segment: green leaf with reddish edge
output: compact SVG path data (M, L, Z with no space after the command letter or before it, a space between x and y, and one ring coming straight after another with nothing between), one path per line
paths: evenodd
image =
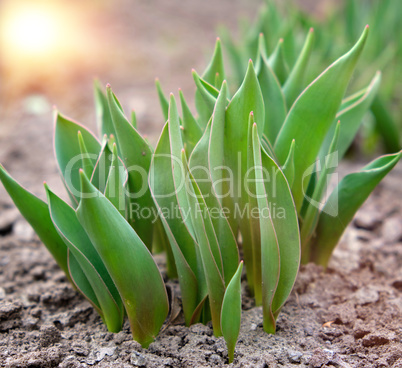
M148 249L133 229L109 200L92 185L84 173L80 170L81 184L81 192L89 194L82 198L77 211L77 216L86 233L102 259L119 292L125 307L132 331L133 338L141 344L144 348L148 347L158 333L168 313L168 298L162 277Z
M202 129L205 129L206 125L208 122L212 113L214 104L220 88L225 76L222 51L220 39L217 38L213 55L206 69L200 78L193 69L193 77L197 87L195 95L195 103L199 116L199 123Z
M152 246L153 224L153 220L152 216L141 216L136 209L147 209L151 211L155 208L148 186L148 176L152 155L152 149L142 136L137 132L126 118L118 105L117 100L109 86L107 89L108 100L113 122L116 132L116 136L118 144L119 154L128 172L128 176L127 187L129 195L128 203L129 209L129 222L140 237L150 250Z
M305 75L306 71L313 47L314 41L314 31L311 27L308 33L303 47L295 64L292 69L283 86L283 93L285 97L287 107L290 108L296 99L305 87L304 80Z
M115 131L108 103L107 97L99 81L95 79L94 86L95 108L96 112L97 124L100 136L101 137L106 134L109 137L112 133L115 137Z
M66 118L57 112L56 119L54 141L55 153L61 175L72 203L75 208L78 204L80 199L80 182L78 172L82 165L81 155L81 151L78 139L77 140L78 132L80 131L89 156L95 166L96 161L101 150L101 145L95 136L91 132L81 125Z
M163 92L159 79L155 79L155 83L158 95L159 100L161 107L165 123L167 121L168 117L169 102L164 93Z
M273 146L266 136L263 134L261 138L261 144L264 150L273 158L277 161L276 156L273 149Z
M247 168L247 143L249 114L253 111L254 119L257 123L260 137L262 135L264 124L265 115L264 104L258 80L251 59L244 79L242 84L230 102L226 110L225 123L225 133L224 140L225 154L224 159L225 165L231 169L233 174L232 186L234 203L239 203L243 197L246 201L244 194L244 188L237 183L241 182L245 176ZM245 203L240 203L241 209ZM238 230L233 228L234 233Z
M48 199L51 218L56 229L67 246L78 264L80 269L71 264L71 257L70 260L70 268L71 276L79 289L93 304L97 305L101 312L102 317L110 332L117 332L121 330L123 322L124 312L123 304L117 289L100 256L94 247L84 229L78 220L75 210L58 197L45 185ZM85 275L88 283L80 282L81 272ZM95 301L92 296L96 297Z
M348 101L343 101L343 109L337 112L336 119L341 121L340 129L340 133L338 147L338 160L342 159L355 138L364 116L369 109L378 91L381 80L381 73L378 72L367 87L363 91L356 94L358 97ZM324 157L328 152L335 129L337 121L334 121L331 126L323 143L320 151L319 158L321 162L324 162Z
M209 63L202 76L203 79L214 86L219 89L222 83L225 78L225 74L224 67L222 51L221 42L219 38L217 38L214 51L212 58ZM216 85L214 83L216 80L216 75L220 75Z
M284 54L283 45L283 39L280 39L277 44L276 48L268 59L268 63L272 69L274 73L278 79L282 86L288 77L289 73L289 68L286 62Z
M273 144L280 129L285 120L287 111L284 96L279 81L265 59L263 48L264 38L262 34L259 39L259 53L256 65L256 71L262 94L265 108L264 134L268 138L269 142Z
M243 267L243 262L240 262L237 270L226 289L222 305L221 318L221 325L222 333L227 345L228 351L229 363L233 363L235 347L240 332L241 314L241 275Z
M208 294L206 294L199 304L197 306L190 321L189 325L195 324L196 323L200 320L202 312L204 312L206 308L204 307L208 304L207 302L208 298Z
M2 165L0 165L0 180L16 206L24 218L25 218L35 231L38 236L55 259L60 268L63 270L69 280L70 280L67 261L67 247L64 242L60 237L55 228L50 217L48 205L24 188L9 175Z
M187 103L181 90L179 90L179 95L181 104L182 112L182 134L184 143L184 147L188 156L189 156L202 135L202 131L196 120L191 112L189 107Z
M209 210L213 214L211 218L218 242L223 264L223 274L226 286L229 283L237 268L238 260L238 252L236 240L224 212L220 198L223 189L219 186L222 182L223 148L222 142L223 140L226 104L227 86L226 82L224 82L214 110L211 123L209 123L202 137L194 149L189 161L190 170L195 179Z
M312 240L311 256L310 260L326 267L334 248L338 242L347 225L352 219L356 212L361 206L373 190L379 183L398 162L402 156L402 151L397 153L380 157L370 163L358 172L350 174L344 177L329 197L320 214L316 230L316 235Z
M255 191L259 212L259 222L261 250L261 278L263 317L263 327L266 332L271 333L275 333L276 325L273 307L273 301L277 289L280 276L280 255L279 244L273 221L273 217L270 210L268 199L271 195L271 192L267 192L264 183L263 165L262 158L264 154L261 150L256 124L252 124L251 131L254 163Z
M221 335L221 327L220 320L222 303L225 290L225 286L222 273L222 262L219 250L218 241L213 226L212 221L205 202L200 190L194 178L189 171L183 149L182 154L182 161L186 175L186 185L190 207L190 212L194 226L195 233L199 247L207 286L214 333L217 337Z
M112 162L110 168L108 176L104 193L107 199L118 209L122 216L122 217L126 218L126 196L125 187L128 179L127 172L125 168L118 155L117 148L116 144L113 144Z
M270 173L270 180L265 181L265 189L271 210L272 220L278 240L280 256L280 275L276 292L272 304L272 311L277 315L288 297L292 289L299 269L300 261L300 238L298 218L294 202L288 182L284 174L274 160L263 150L261 151L262 166L266 172ZM253 141L255 145L259 136L254 136ZM253 131L257 130L254 127Z
M285 162L291 142L295 138L295 178L292 188L293 196L299 212L303 202L303 187L302 180L305 170L314 163L324 139L334 119L358 59L361 53L368 35L368 28L366 27L361 37L354 47L347 53L332 64L306 88L294 103L276 140L274 148L280 164Z
M172 160L169 136L169 130L168 123L166 123L159 140L152 160L149 178L149 185L151 192L170 243L175 262L182 294L183 310L186 324L189 325L197 305L206 295L206 289L201 289L202 285L199 285L200 273L202 266L199 261L199 257L195 241L182 219L182 214L174 210L179 208L172 168Z

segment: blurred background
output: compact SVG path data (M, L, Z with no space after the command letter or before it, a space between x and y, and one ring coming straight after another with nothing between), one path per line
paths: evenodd
M182 90L192 105L194 91L191 68L201 73L212 53L216 36L229 31L235 42L242 43L248 31L252 29L263 0L189 0L183 1L141 0L0 0L0 161L12 175L36 193L43 193L41 181L46 179L51 186L60 186L53 154L52 137L54 105L64 114L96 131L93 98L93 82L96 77L104 85L109 82L128 114L132 108L136 110L139 129L154 145L164 124L154 84L155 78L159 78L166 93ZM345 3L340 1L293 0L276 2L284 24L294 26L297 38L304 39L306 27L317 24L321 27L337 20L345 24ZM326 51L326 58L332 61L348 49L356 39L354 35L345 41L342 30L332 24L325 37L333 39L332 47ZM316 71L321 72L322 58L315 57ZM357 32L362 32L361 24L355 24L357 20L350 20ZM8 201L4 193L0 188L0 201ZM370 4L374 1L356 0L357 4ZM368 16L359 15L363 24ZM322 39L315 48L324 47ZM390 0L400 4L400 0Z

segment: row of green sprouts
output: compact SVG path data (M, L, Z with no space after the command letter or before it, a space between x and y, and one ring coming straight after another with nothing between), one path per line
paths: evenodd
M262 35L255 63L250 60L242 84L232 96L226 80L220 41L218 39L211 61L201 77L194 70L196 115L192 113L181 91L179 95L181 110L180 114L174 95L166 98L158 81L157 87L166 123L155 148L138 132L135 115L127 118L109 85L105 91L96 83L95 90L100 139L84 127L57 113L55 128L55 152L61 175L70 199L70 204L61 199L45 184L47 203L25 190L0 165L0 179L17 206L73 284L95 308L110 331L119 332L126 316L129 320L134 339L146 347L155 339L169 313L169 304L165 283L151 253L166 252L168 278L178 278L181 292L182 309L186 325L212 321L214 334L226 340L230 363L234 358L235 345L240 331L241 309L241 277L244 263L248 289L263 312L263 329L269 333L275 333L277 317L291 292L300 264L312 261L325 266L345 227L376 185L394 166L401 157L401 152L376 159L357 173L348 174L328 196L328 178L352 142L360 123L378 88L381 76L377 73L367 87L345 98L346 89L368 34L368 27L351 50L337 60L305 87L303 77L312 50L313 30L308 33L304 46L286 79L279 78L281 60L275 51L269 57Z

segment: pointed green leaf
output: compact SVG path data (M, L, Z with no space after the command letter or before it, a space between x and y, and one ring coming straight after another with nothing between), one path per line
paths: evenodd
M47 193L51 218L56 229L66 244L79 266L71 265L71 257L70 260L70 267L71 275L82 293L96 305L100 308L105 323L111 332L117 332L121 330L123 322L124 312L123 305L120 297L115 285L110 276L101 258L88 237L85 231L79 222L73 208L72 208L58 197L45 186ZM87 285L76 281L79 276L83 272L88 281L90 290ZM92 291L96 297L95 301L91 295Z
M74 207L78 205L80 198L80 182L78 172L82 165L81 152L80 146L77 137L79 131L80 131L87 150L88 158L92 160L94 167L101 149L101 145L94 135L83 126L66 118L57 112L56 120L54 142L56 158L58 163L59 169L71 200Z
M240 262L237 270L226 289L222 305L221 320L221 325L222 333L225 339L228 349L229 363L233 363L235 347L240 330L241 314L241 275L243 267L243 262Z
M221 335L221 325L220 320L222 303L225 290L225 286L222 273L222 260L220 254L217 238L213 226L206 204L198 186L194 178L189 171L183 151L182 159L183 165L186 172L186 185L190 207L189 213L192 218L195 233L199 247L208 291L214 333L217 337Z
M272 312L277 315L288 297L293 287L298 271L300 263L300 238L298 218L295 206L289 185L283 173L275 161L262 150L261 153L261 163L264 171L270 173L269 180L265 179L264 185L267 198L263 198L260 208L266 205L265 201L268 200L270 219L273 224L279 248L280 258L280 273L277 288L272 303ZM253 130L253 144L256 146L259 140L255 127ZM259 156L255 154L256 159L255 164L258 169L259 163ZM262 236L261 234L261 242L262 246L266 246ZM263 194L262 189L257 192ZM266 272L270 272L268 267ZM263 211L260 216L263 217Z
M149 251L136 233L115 207L90 182L83 172L80 172L82 193L85 193L77 210L77 217L103 261L119 292L124 304L130 323L134 339L144 347L148 347L158 333L168 313L168 300L162 277Z
M271 55L268 60L268 63L272 69L281 84L282 86L288 77L289 73L289 69L285 59L283 47L283 39L281 38L278 42L278 43L275 49Z
M193 70L193 78L197 88L195 96L195 103L198 114L199 115L198 122L202 130L204 130L212 114L216 101L219 91L212 85L204 80Z
M89 178L92 174L94 169L95 164L94 166L93 158L91 158L87 148L86 147L83 137L80 131L78 131L78 141L80 149L81 155L81 163L82 161L81 167Z
M222 50L221 46L221 42L219 38L217 38L213 55L211 60L207 67L202 76L203 79L214 86L219 89L222 83L225 78L225 74L223 60ZM217 73L219 76L218 80L216 80Z
M341 160L344 156L354 139L360 126L362 121L378 91L381 80L381 74L379 71L370 83L370 85L361 92L357 94L357 98L350 101L344 101L342 108L337 114L335 118L341 122L338 150L338 159ZM321 148L319 158L321 162L324 162L324 156L328 152L337 122L334 121L329 130Z
M167 121L168 117L168 112L169 104L168 100L165 96L162 89L159 79L156 79L155 82L160 103L161 106L164 119L164 121Z
M184 143L184 147L188 156L189 156L202 135L202 131L196 120L192 114L188 105L181 90L179 90L179 94L182 110L182 134Z
M33 228L40 239L44 244L55 259L57 263L67 276L69 279L69 275L67 261L67 248L63 241L60 237L55 228L50 217L49 210L47 204L25 189L8 174L2 165L0 165L0 180L16 206L22 215Z
M297 209L300 210L303 200L303 189L302 180L305 170L314 163L323 141L340 105L347 86L368 35L368 28L366 27L361 37L354 47L346 54L340 58L329 67L306 88L294 103L278 136L274 147L279 161L282 165L286 159L291 142L295 138L295 178L292 189Z
M156 148L153 158L149 178L149 186L167 235L169 239L178 275L182 296L184 317L188 326L199 301L205 297L205 293L201 296L202 291L198 283L198 279L195 275L199 274L200 266L197 260L196 244L184 222L180 216L181 212L170 212L179 209L172 169L172 159L169 138L169 127L167 122L164 127ZM174 164L178 164L175 160Z
M260 38L260 49L258 59L257 58L256 70L263 98L265 109L264 133L270 143L274 143L277 135L285 120L287 111L284 96L281 89L280 83L263 55L262 45L263 41L263 35Z
M264 104L258 80L251 59L243 82L239 89L233 97L226 110L225 123L225 134L224 139L225 155L224 159L225 165L231 169L233 176L232 180L233 200L236 204L242 198L246 198L243 194L244 188L238 185L239 181L241 183L246 174L247 166L247 146L249 113L253 111L254 119L257 123L259 135L262 135L265 116Z
M264 183L262 156L258 135L255 123L252 127L253 154L254 162L255 194L258 203L261 252L261 278L263 317L263 326L265 331L269 333L275 333L276 325L273 307L272 306L280 275L280 253L278 240L273 222L273 216L269 207L268 199L269 193L267 193Z
M314 32L313 28L310 28L306 40L297 60L284 84L283 88L283 92L285 96L286 101L286 105L289 109L304 88L304 77L306 73L306 69L308 64L313 47L314 37Z
M124 165L128 172L128 179L127 186L129 194L129 222L147 246L151 249L152 245L153 226L152 222L153 220L152 216L142 216L138 214L138 209L146 208L151 212L154 206L148 186L148 176L152 155L152 151L150 146L145 140L133 127L126 118L119 107L117 100L109 86L107 92L108 100L113 122L117 136L118 148Z
M104 135L110 136L111 134L115 135L115 131L110 112L106 94L105 93L98 80L95 80L94 85L94 90L95 104L97 123L98 129L101 137Z
M347 225L352 219L354 215L373 190L386 175L398 162L402 156L402 150L399 153L383 156L376 159L366 166L359 172L350 174L343 178L337 187L331 194L322 210L320 214L316 231L316 236L312 240L311 260L321 265L326 266L334 248L338 242Z
M341 124L338 122L328 151L323 162L323 167L321 171L321 163L319 160L317 163L319 174L318 182L315 186L313 194L311 198L306 198L309 204L301 226L302 260L306 260L308 262L310 250L308 247L309 242L317 224L319 212L320 202L327 184L328 176L338 167L338 149Z

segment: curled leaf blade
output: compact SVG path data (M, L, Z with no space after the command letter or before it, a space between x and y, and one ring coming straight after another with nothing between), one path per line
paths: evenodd
M229 363L233 362L235 347L240 330L241 314L241 275L243 267L243 262L240 262L236 272L233 276L226 289L222 305L221 318L221 325L222 333L226 342L228 350Z
M146 347L152 342L159 331L168 313L168 299L162 277L149 251L138 235L109 200L93 186L81 170L80 174L83 197L77 210L78 219L103 261L118 290L124 304L130 323L134 339Z

